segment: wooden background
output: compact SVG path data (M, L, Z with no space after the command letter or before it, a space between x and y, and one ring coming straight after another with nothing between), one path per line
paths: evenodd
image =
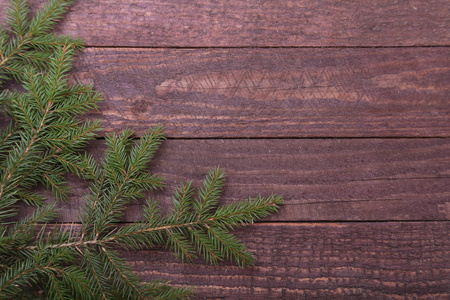
M130 127L139 134L158 123L165 125L168 140L164 143L150 169L166 178L167 190L154 194L166 210L170 202L170 192L180 180L192 179L197 186L208 170L218 165L226 169L228 180L222 203L232 203L255 195L283 194L285 201L280 213L236 233L257 257L256 267L243 270L226 262L215 268L199 261L191 265L182 264L169 252L160 249L124 254L143 279L164 278L176 285L195 285L198 299L362 299L448 299L450 292L450 5L447 0L412 1L272 0L78 0L59 27L58 32L82 37L88 46L76 61L74 78L93 85L106 96L100 111L88 117L101 119L106 133ZM73 183L76 187L69 203L63 205L63 222L77 221L80 197L87 189L82 183ZM140 204L133 203L124 222L139 220ZM89 150L100 156L104 143L100 138ZM33 9L42 6L43 0L32 0Z

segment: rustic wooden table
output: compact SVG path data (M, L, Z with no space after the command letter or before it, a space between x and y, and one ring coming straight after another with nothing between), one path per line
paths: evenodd
M222 203L232 203L255 195L283 194L285 203L279 214L236 233L257 257L256 267L244 270L227 263L212 267L201 261L188 265L174 259L171 253L160 249L125 254L134 268L144 279L161 278L169 280L175 285L195 285L198 298L251 299L448 299L450 282L450 6L447 0L424 1L258 0L238 1L192 0L78 0L58 28L59 32L83 37L88 47L76 62L74 77L92 85L106 96L99 112L89 116L101 119L106 133L130 127L139 134L158 123L164 124L168 136L150 169L166 178L168 189L154 195L167 210L171 191L180 180L192 179L197 186L208 170L218 165L226 169L228 180ZM70 202L63 205L63 222L77 221L80 197L86 186L75 184L77 188ZM139 220L140 204L134 203L126 216L125 222ZM93 153L100 153L104 143L100 140L90 147ZM37 8L43 1L31 0L32 5Z

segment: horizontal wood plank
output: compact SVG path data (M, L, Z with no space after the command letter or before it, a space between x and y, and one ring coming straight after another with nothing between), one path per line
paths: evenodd
M267 0L233 1L187 0L95 0L77 1L59 28L59 32L83 37L90 46L198 47L287 46L395 46L450 45L450 22L448 0L421 1L394 1L390 0L360 1L322 0L318 1L296 0L275 1ZM34 8L42 5L43 0L30 0ZM0 11L4 11L6 0L0 0Z
M362 299L449 299L450 267L449 261L450 249L450 222L414 223L340 223L304 224L257 224L240 231L236 234L256 256L256 266L250 269L244 269L225 263L220 266L210 266L199 261L191 265L181 264L170 252L159 250L151 251L126 252L126 257L138 274L146 280L161 278L170 281L174 285L192 285L196 287L197 299Z
M171 193L180 181L192 180L198 188L207 171L217 165L225 169L228 179L221 203L235 203L250 196L282 194L285 202L279 213L236 233L257 257L256 267L243 270L229 263L211 267L200 260L190 265L183 264L165 249L122 253L144 280L161 279L170 280L174 286L195 285L197 299L295 299L304 298L362 299L446 299L450 297L450 221L450 171L450 47L450 13L447 1L341 1L337 0L289 1L131 0L78 0L56 31L82 37L90 47L76 61L73 79L92 84L106 96L99 112L90 114L88 118L100 118L105 129L102 134L130 127L139 135L155 124L162 122L171 140L165 142L148 169L166 178L167 189L149 194L160 202L164 211L169 210ZM68 175L74 193L67 203L61 203L61 222L77 222L82 197L88 190L87 183ZM140 221L142 202L130 203L122 222ZM90 146L89 150L99 160L105 147L100 139ZM30 0L34 12L44 0ZM325 223L285 223L320 220ZM0 0L0 11L4 12L6 0ZM0 115L0 128L6 119ZM25 206L21 214L31 212Z
M163 124L169 137L404 137L450 137L450 59L450 48L390 49L186 49L109 49L89 49L76 60L74 78L93 85L106 97L98 114L91 114L91 118L100 118L106 131L120 131L127 126L139 133L158 123Z
M166 188L151 195L162 204L163 211L167 211L171 202L171 194L181 181L193 180L193 185L199 187L206 173L217 165L226 171L228 177L221 203L233 203L261 194L266 197L273 193L283 195L285 203L278 214L265 221L345 220L450 220L450 139L361 139L241 140L226 140L166 140L148 169L165 178ZM74 177L69 177L74 193L67 203L61 203L62 214L60 222L77 222L81 199L87 191L87 185ZM130 205L123 221L133 221L140 220L142 213L142 203L134 202ZM103 141L92 144L90 150L98 159L104 149ZM30 211L26 208L23 213Z

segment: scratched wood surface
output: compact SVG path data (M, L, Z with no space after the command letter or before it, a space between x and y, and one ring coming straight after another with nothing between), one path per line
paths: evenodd
M258 259L254 268L244 270L227 263L217 267L205 265L199 262L193 265L182 264L166 251L144 251L126 254L134 267L144 279L164 278L176 285L195 284L198 299L375 299L448 299L450 282L450 264L448 255L450 223L437 222L393 222L391 223L333 223L307 224L285 223L259 224L238 232L237 236L242 239Z
M393 220L450 220L450 163L450 141L446 139L324 139L318 140L288 139L226 140L171 140L164 142L160 150L150 166L150 171L165 178L166 188L150 194L160 202L164 212L170 207L172 193L181 181L192 180L194 185L200 187L204 176L212 167L219 166L226 170L228 177L221 203L233 203L261 194L267 196L273 193L283 195L285 203L278 214L264 220L267 221L347 221L370 220L386 221ZM82 198L88 190L87 184L73 177L68 178L72 183L73 194L67 203L61 204L62 213L61 222L77 222ZM132 202L125 216L125 221L140 221L142 214L142 202ZM100 160L104 147L103 142L99 141L90 145L90 152Z
M411 137L415 136L440 137L450 137L449 81L450 77L450 48L365 49L143 49L89 48L77 61L75 69L75 79L92 84L108 99L102 105L99 114L90 116L101 118L105 129L119 131L126 127L132 128L140 134L152 125L164 124L168 137L175 137L350 137Z
M319 0L321 1L295 0L274 1L270 0L230 1L190 0L78 0L65 21L60 25L60 32L84 37L88 45L95 46L184 47L241 47L258 46L262 47L295 46L391 46L446 45L450 44L449 21L450 8L447 0L413 1L395 1L389 0L363 1ZM34 7L42 6L43 0L30 0ZM6 1L2 0L2 7Z
M72 78L93 85L106 96L100 110L88 118L100 118L104 127L102 135L131 126L139 135L150 126L162 122L170 139L164 143L149 169L167 178L167 189L153 193L167 211L171 191L180 180L193 180L197 186L209 168L219 165L227 171L228 179L222 203L230 203L258 194L283 193L286 203L280 213L236 233L257 256L255 268L242 270L227 263L212 267L199 260L192 265L181 264L169 252L161 250L123 253L143 279L164 278L176 285L196 285L197 298L246 299L445 299L450 298L450 187L450 97L450 7L445 0L421 1L347 1L329 0L311 1L117 0L78 0L56 31L81 36L89 46L76 62ZM76 222L81 199L87 185L69 176L74 193L68 202L61 204L61 222ZM122 222L138 221L141 211L137 201L131 205ZM99 159L104 148L101 138L88 149ZM43 0L30 0L33 10L43 5ZM4 10L6 0L0 0L0 10Z

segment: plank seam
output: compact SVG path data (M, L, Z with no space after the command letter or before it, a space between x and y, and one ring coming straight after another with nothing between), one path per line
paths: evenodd
M260 224L276 224L280 225L285 224L296 224L298 225L305 224L364 224L392 223L390 224L398 223L449 223L450 225L450 220L316 220L294 221L285 221L287 220L278 221L258 221L253 224L250 224L244 227L257 225ZM53 222L47 224L54 225L80 225L82 222L75 222L63 223ZM141 223L139 222L118 222L114 224L120 225L124 225L136 223ZM236 228L236 230L240 228Z
M218 140L216 141L225 140L373 140L377 139L379 140L383 139L388 140L398 140L402 139L407 140L432 139L440 139L444 140L446 139L450 139L450 136L417 136L412 137L404 136L388 136L384 136L376 137L378 136L368 137L306 137L169 137L171 136L165 138L165 140ZM105 136L96 137L96 140L101 141L105 140ZM133 138L133 140L140 140L139 136Z
M415 48L413 49L426 48L449 48L450 44L438 45L405 45L407 46L395 45L371 46L303 46L188 46L143 46L129 45L131 46L124 45L120 46L108 45L93 45L85 44L84 47L87 48L112 49L183 49L187 50L192 49L207 49L205 50L214 49L379 49L393 49L397 48L402 49Z

